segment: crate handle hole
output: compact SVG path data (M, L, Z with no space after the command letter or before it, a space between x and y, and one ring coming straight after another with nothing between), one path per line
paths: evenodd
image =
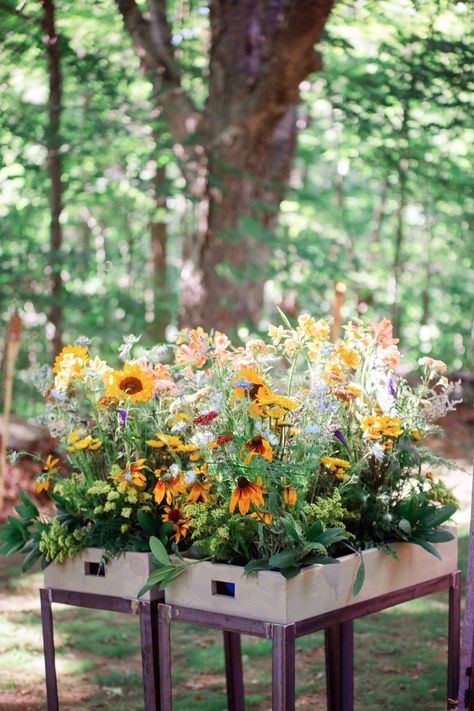
M85 562L84 567L84 574L87 576L92 576L105 577L106 573L106 567L105 563L101 562Z
M211 580L212 590L212 595L219 595L228 597L235 598L235 583L230 582Z

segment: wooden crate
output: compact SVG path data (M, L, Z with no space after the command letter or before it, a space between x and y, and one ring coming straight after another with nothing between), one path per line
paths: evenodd
M353 603L361 602L457 571L457 538L449 542L435 545L442 557L441 561L417 545L408 543L394 543L398 561L375 548L363 552L366 574L365 582L359 594L354 599L352 591L360 560L356 553L342 557L339 564L315 565L304 569L295 577L287 580L279 572L261 571L255 576L244 576L243 567L205 562L191 566L165 590L165 603L282 624L295 622L342 608Z
M101 561L104 551L98 548L89 548L82 551L72 559L68 559L60 564L51 564L44 570L44 587L109 596L117 596L129 599L136 599L138 591L145 583L153 568L151 561L151 553L128 552L102 566ZM155 587L140 598L147 601L158 599L163 594Z

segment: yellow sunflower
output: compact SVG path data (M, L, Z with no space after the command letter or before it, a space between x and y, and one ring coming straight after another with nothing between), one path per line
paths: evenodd
M126 398L133 403L138 402L146 402L153 396L154 382L152 374L137 364L126 363L122 370L107 373L105 377L106 387L106 396L121 400Z

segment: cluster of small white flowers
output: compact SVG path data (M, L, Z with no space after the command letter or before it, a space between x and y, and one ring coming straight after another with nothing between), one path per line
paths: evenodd
M453 399L454 392L459 392L460 388L460 381L455 383L451 382L446 385L443 383L442 389L436 389L436 386L430 389L428 397L425 403L424 410L426 418L431 422L435 422L445 416L448 412L456 410L456 405L462 402L462 399Z

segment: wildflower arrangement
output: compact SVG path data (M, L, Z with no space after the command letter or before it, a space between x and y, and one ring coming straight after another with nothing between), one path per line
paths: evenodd
M235 347L222 332L207 333L200 328L180 331L174 343L155 347L134 360L131 355L137 339L130 336L120 350L122 365L114 368L93 353L86 338L64 348L55 360L52 372L43 368L40 385L45 398L45 422L60 444L47 458L36 483L37 490L47 492L57 508L54 515L41 514L24 492L17 517L11 517L0 533L0 553L25 552L25 568L41 557L43 565L64 560L88 546L104 547L107 557L127 551L154 551L159 568L148 581L166 586L191 559L206 558L244 566L248 573L271 568L290 578L306 565L335 562L337 555L378 545L389 552L394 541L410 541L439 556L432 543L450 540L451 534L440 526L457 510L454 496L431 472L439 459L422 444L437 429L433 422L454 407L452 386L444 376L445 364L426 357L419 360L424 373L416 389L392 373L400 357L390 321L347 324L343 340L330 342L330 323L303 313L294 328L282 314L283 325L269 327L268 340L249 340L245 347ZM182 559L168 558L172 550Z

